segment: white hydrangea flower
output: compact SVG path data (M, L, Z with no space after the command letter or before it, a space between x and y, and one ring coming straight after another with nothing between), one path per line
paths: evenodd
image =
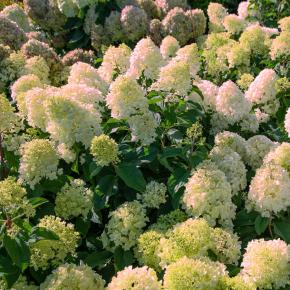
M100 91L105 95L107 92L108 86L107 84L100 76L97 69L86 63L81 62L77 62L71 66L70 73L68 79L68 84L84 84L90 87L94 87Z
M226 267L222 263L214 262L209 259L191 259L184 257L174 263L170 264L167 268L165 272L164 279L164 285L166 290L170 290L209 289L218 289L220 280L227 275Z
M173 36L169 35L162 40L160 47L160 50L162 57L166 60L171 58L175 56L176 54L176 53L180 47L179 42Z
M248 1L243 1L239 3L238 9L238 13L239 17L244 18L242 19L246 19L248 17L249 13L248 14L248 9L250 2Z
M118 272L116 276L113 277L111 282L108 285L108 290L117 290L132 289L157 290L161 290L162 288L161 284L158 280L157 276L154 270L145 266L143 267L139 267L133 268L131 265L123 270Z
M148 112L144 112L143 114L139 115L134 115L130 117L129 116L128 123L129 124L131 131L132 137L132 141L140 141L144 145L149 145L154 142L157 136L156 130L159 124L157 120L152 112L148 110Z
M208 6L207 12L209 19L209 27L211 32L219 32L224 31L223 23L224 19L227 15L228 14L227 10L222 4L216 3L211 2Z
M43 57L39 56L34 56L34 57L27 59L24 67L22 73L23 75L32 74L37 76L43 84L48 84L50 83L49 76L50 73L50 69L47 63Z
M56 196L55 203L55 209L56 215L66 220L82 215L85 219L86 218L93 205L93 193L90 189L86 188L84 180L79 179L74 179L68 183L63 186Z
M252 282L260 289L279 289L287 285L289 281L290 270L289 267L290 255L289 246L283 241L278 239L265 241L263 238L258 240L253 240L248 243L243 259L242 264L241 264L243 268L241 273L245 280L249 279Z
M64 143L62 143L58 145L57 148L56 147L59 156L68 163L69 163L73 162L76 158L76 153Z
M40 80L36 75L28 74L30 75L25 75L21 77L16 81L14 83L11 88L11 96L13 100L17 102L17 106L20 112L25 115L27 113L25 105L25 93L34 88L43 88L43 84Z
M55 150L52 145L50 141L45 139L35 139L31 141L24 143L21 148L21 155L19 171L20 178L19 179L22 183L27 184L33 189L38 182L43 178L46 178L52 180L57 179L57 176L60 171L58 169L59 159Z
M124 250L128 250L136 245L138 237L139 237L148 220L145 209L137 200L130 202L126 202L122 204L114 211L110 212L109 217L109 221L105 228L104 232L102 234L102 238L103 246L108 249L112 248L114 249L120 245Z
M290 173L290 143L284 142L282 144L278 146L273 148L265 157L263 162L265 163L263 164L271 163L276 164L281 166L288 171L289 175Z
M227 264L236 264L237 266L241 253L241 243L239 239L238 235L230 231L227 231L221 228L215 228L212 230L213 246L212 251L215 253L219 261L224 263Z
M245 166L241 159L239 154L228 147L215 146L211 151L209 155L210 160L216 164L219 170L223 171L226 176L227 180L231 185L233 194L236 194L241 191L245 189L247 185L247 181L246 176L247 171Z
M210 225L214 226L217 222L226 227L232 227L232 220L235 216L235 211L236 207L232 202L232 193L231 186L227 180L225 174L214 165L210 165L209 167L197 169L189 179L185 187L185 192L182 200L183 206L189 215L196 217L202 217L208 221Z
M185 256L189 258L204 257L208 255L208 250L213 248L213 241L211 233L212 229L209 225L205 219L199 218L196 219L190 218L185 221L177 224L171 229L167 231L165 237L161 237L156 253L160 261L159 263L162 269L167 267L167 266Z
M201 91L203 98L203 103L206 109L209 110L207 109L215 110L216 104L216 98L218 93L219 87L210 81L206 80L202 80L192 83L199 88L198 89Z
M273 114L277 111L279 107L279 103L277 99L276 100L277 90L275 84L278 79L278 77L275 71L271 69L263 69L255 79L250 85L245 95L246 99L255 104L259 105L266 113Z
M109 94L107 96L107 106L111 109L111 113L112 117L119 119L125 118L129 118L129 117L137 112L143 112L148 110L148 102L145 96L145 93L142 87L138 84L136 80L124 75L118 77L111 85Z
M50 133L52 139L60 144L65 143L70 149L76 142L82 143L85 147L89 147L92 139L95 135L99 135L101 132L100 124L101 120L100 113L90 104L82 104L75 101L68 96L64 96L61 94L56 93L46 100L44 104L45 110L47 117L47 122L46 131Z
M104 97L100 90L94 87L91 87L85 84L76 84L72 83L61 87L59 92L57 93L63 95L74 101L84 105L91 105L100 112L103 111L103 108L105 101Z
M283 211L287 210L287 207L290 206L290 197L289 193L290 185L290 178L288 172L284 168L279 165L271 164L266 164L257 170L255 175L251 182L248 195L248 202L247 206L248 210L254 209L259 212L262 216L269 217Z
M236 35L242 32L246 24L244 19L241 17L234 14L230 14L226 16L225 17L223 20L223 24L226 30L231 34L236 34Z
M144 193L140 194L137 194L137 198L145 207L152 208L159 208L160 205L166 202L166 194L167 188L165 184L156 182L157 181L151 181L146 185L146 189Z
M159 76L156 82L152 86L151 88L154 89L175 93L179 95L184 96L188 93L191 87L191 82L189 65L186 62L180 61L171 60L167 65L162 67L160 70Z
M249 153L247 163L248 164L254 169L258 168L262 165L264 157L266 156L271 149L279 145L276 143L270 140L270 139L263 135L255 135L247 140L248 152Z
M187 45L181 48L176 52L176 56L173 58L175 61L179 61L187 63L189 66L191 77L195 77L197 74L200 68L200 63L198 49L197 45L194 42L193 44Z
M215 137L215 145L219 147L228 147L239 154L244 162L247 162L247 159L249 154L248 150L248 146L246 140L237 133L226 131L225 131L218 133Z
M45 132L46 130L47 120L45 112L44 101L48 99L49 97L49 93L47 89L39 88L34 88L26 93L25 96L25 100L27 112L27 120L30 126L39 128L43 131Z
M124 44L120 44L118 47L112 46L109 47L104 54L102 63L98 70L99 75L109 84L113 81L114 74L121 74L125 73L128 69L130 65L130 61L131 50L128 46Z
M236 122L241 121L244 117L248 115L251 109L251 103L245 98L243 94L235 83L230 80L222 84L223 85L219 89L218 94L216 100L216 110L225 116L230 124L234 124Z
M149 37L140 40L136 45L131 55L130 60L130 66L127 75L134 78L138 79L143 73L146 78L153 80L157 78L160 68L164 65L164 61L161 54L159 49Z
M63 264L54 270L51 274L47 276L45 280L40 286L40 290L58 290L71 289L80 290L84 289L89 290L105 290L105 282L100 275L95 272L88 266L84 264L79 265L69 264Z
M290 53L290 31L282 31L281 34L274 39L273 39L270 50L270 55L272 60L274 60L278 58L283 56L287 57Z

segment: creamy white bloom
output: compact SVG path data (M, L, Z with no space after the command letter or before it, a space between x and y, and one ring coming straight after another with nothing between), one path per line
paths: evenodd
M87 149L90 145L93 137L101 133L101 126L100 128L101 118L100 113L96 110L92 104L81 104L72 99L67 96L63 96L62 94L57 93L54 94L44 102L45 111L47 116L47 122L46 131L50 133L52 139L59 143L65 143L68 147L72 147L76 142L82 143Z
M248 14L248 9L250 2L248 1L243 1L239 3L238 9L238 13L239 17L243 18L244 19L248 17L249 13Z
M131 265L123 270L118 272L116 276L113 277L111 282L108 285L108 290L120 290L129 289L160 290L162 289L161 284L158 280L157 276L154 270L145 266L143 267L139 267L133 268Z
M175 93L179 95L184 96L189 92L191 85L190 70L189 66L186 62L180 61L171 60L166 66L163 66L160 70L159 76L156 82L152 86L151 88L169 92Z
M100 76L97 69L86 63L80 62L78 62L72 65L68 79L68 84L84 84L90 87L93 87L105 94L107 93L108 86L106 83Z
M148 110L148 111L140 115L134 115L128 118L128 122L131 130L132 137L132 141L139 141L144 145L149 145L155 141L157 135L156 130L159 124L159 123L152 112Z
M202 217L208 221L210 225L214 226L217 222L226 227L232 227L232 220L234 217L236 208L231 199L232 195L231 185L229 184L225 175L221 170L217 169L215 165L210 165L209 167L197 169L190 178L185 187L185 192L183 198L182 197L183 206L189 215L196 217Z
M259 105L263 111L271 115L277 112L280 105L278 100L276 99L277 91L275 84L278 79L276 72L272 69L263 69L255 79L250 85L245 95L246 99L255 104Z
M276 164L281 166L289 172L290 175L290 143L286 142L283 142L282 144L278 146L273 148L265 157L263 162L265 163L263 164L271 163Z
M210 81L206 80L202 80L200 81L195 82L192 84L196 85L201 92L203 97L203 102L205 106L206 109L210 109L214 110L216 106L216 98L218 94L219 87Z
M250 85L249 88L246 93L246 98L250 101L256 104L263 104L273 100L276 96L277 92L275 87L275 83L278 79L278 77L275 71L271 69L263 69L255 79Z
M140 40L136 45L130 57L130 66L127 75L138 79L143 73L146 78L154 80L157 78L159 71L160 67L164 65L164 61L161 54L159 49L153 42L149 37Z
M273 164L266 164L257 170L255 175L251 182L248 195L248 203L247 207L249 210L253 209L259 212L262 216L269 217L283 211L287 210L287 207L290 206L290 197L289 193L290 187L290 178L288 172L284 168L279 165Z
M105 101L105 100L103 95L101 91L94 87L91 87L85 84L77 84L71 83L61 87L59 93L57 94L63 95L72 100L82 105L91 105L96 109L102 112Z
M160 50L161 54L164 59L168 59L175 56L176 54L176 53L180 47L179 42L173 36L169 35L162 40L160 47Z
M250 112L251 108L251 103L245 98L243 94L235 83L230 80L222 84L223 85L219 89L218 94L216 100L216 110L227 118L228 122L232 124L241 120Z
M231 34L238 34L242 32L245 27L246 24L244 19L241 17L234 14L230 14L226 16L225 17L223 20L223 24L226 30Z
M104 54L102 63L98 70L99 75L108 83L111 83L114 77L114 75L122 74L126 72L128 70L130 63L129 61L131 53L131 49L126 45L121 43L118 47L112 46L109 47Z
M20 178L19 179L22 183L27 184L33 189L36 184L43 178L52 180L56 179L59 172L58 167L59 159L57 154L50 141L46 139L35 139L31 141L24 143L21 148L21 155L19 171Z
M252 282L260 289L280 289L280 287L283 287L288 284L289 280L290 270L289 263L290 259L290 255L289 246L283 241L279 239L265 241L263 238L258 240L253 240L248 243L243 259L242 264L241 264L243 268L241 273L245 280L249 279Z
M145 93L142 87L138 84L136 80L129 77L130 76L121 75L113 82L110 87L110 91L106 98L107 106L111 109L111 113L112 117L119 119L125 118L129 118L130 116L135 114L139 112L141 113L148 110L148 102L145 96Z
M247 182L246 175L247 171L244 164L241 159L239 154L228 147L219 146L215 146L211 151L209 155L210 160L215 163L220 170L223 171L226 176L227 180L231 185L233 194L237 194L240 191L244 190L247 186Z
M244 162L246 162L248 157L249 152L247 151L249 150L247 144L246 140L238 134L233 132L225 131L218 133L215 137L215 145L219 147L227 147L238 153L241 157Z
M193 44L187 45L181 48L176 52L176 56L172 59L176 61L181 61L187 63L189 66L190 73L192 77L196 76L199 70L200 66L200 61L199 57L198 48L196 44L194 42Z
M210 24L209 22L210 31L213 32L219 32L224 31L223 22L224 19L227 14L228 14L226 9L222 4L216 3L211 2L208 6L207 12L208 14L209 20Z
M247 163L254 169L255 169L259 168L262 164L263 159L270 150L278 145L279 144L270 140L270 139L263 135L255 135L247 140L248 152L248 158Z

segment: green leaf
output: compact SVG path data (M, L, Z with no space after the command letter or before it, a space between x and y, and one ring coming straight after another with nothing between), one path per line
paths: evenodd
M90 254L85 258L84 262L88 265L93 268L101 266L104 266L112 257L112 253L107 251L103 251L99 252L94 252Z
M44 204L48 202L48 200L42 197L33 197L35 198L31 198L30 197L29 202L33 207L33 208L37 208L39 206Z
M87 234L90 227L91 223L89 219L85 219L81 217L77 217L76 220L75 227L76 225L76 230L82 234L84 237Z
M94 161L92 161L89 166L90 179L91 178L92 178L96 176L102 169L102 167L97 165Z
M187 181L189 176L189 172L183 168L178 168L173 171L171 175L168 179L167 185L169 193L172 199L172 205L175 209L179 207L180 199L184 191L184 185L185 185Z
M290 233L289 229L290 227L290 223L284 220L280 221L274 221L274 232L279 236L285 241L288 243L290 243Z
M269 224L269 218L261 217L260 215L256 217L255 222L255 230L258 235L261 235L267 228Z
M6 234L5 234L3 239L3 243L5 248L7 252L14 264L18 266L22 271L26 269L28 267L30 258L30 252L29 248L25 242L19 237L12 238Z
M116 172L118 176L122 179L127 186L139 192L144 192L146 187L146 182L143 175L141 171L135 164L131 163L122 163L117 167L116 168Z
M114 253L114 259L116 272L121 270L125 267L133 264L134 262L134 256L132 252L130 251L124 251L121 247L117 247Z

